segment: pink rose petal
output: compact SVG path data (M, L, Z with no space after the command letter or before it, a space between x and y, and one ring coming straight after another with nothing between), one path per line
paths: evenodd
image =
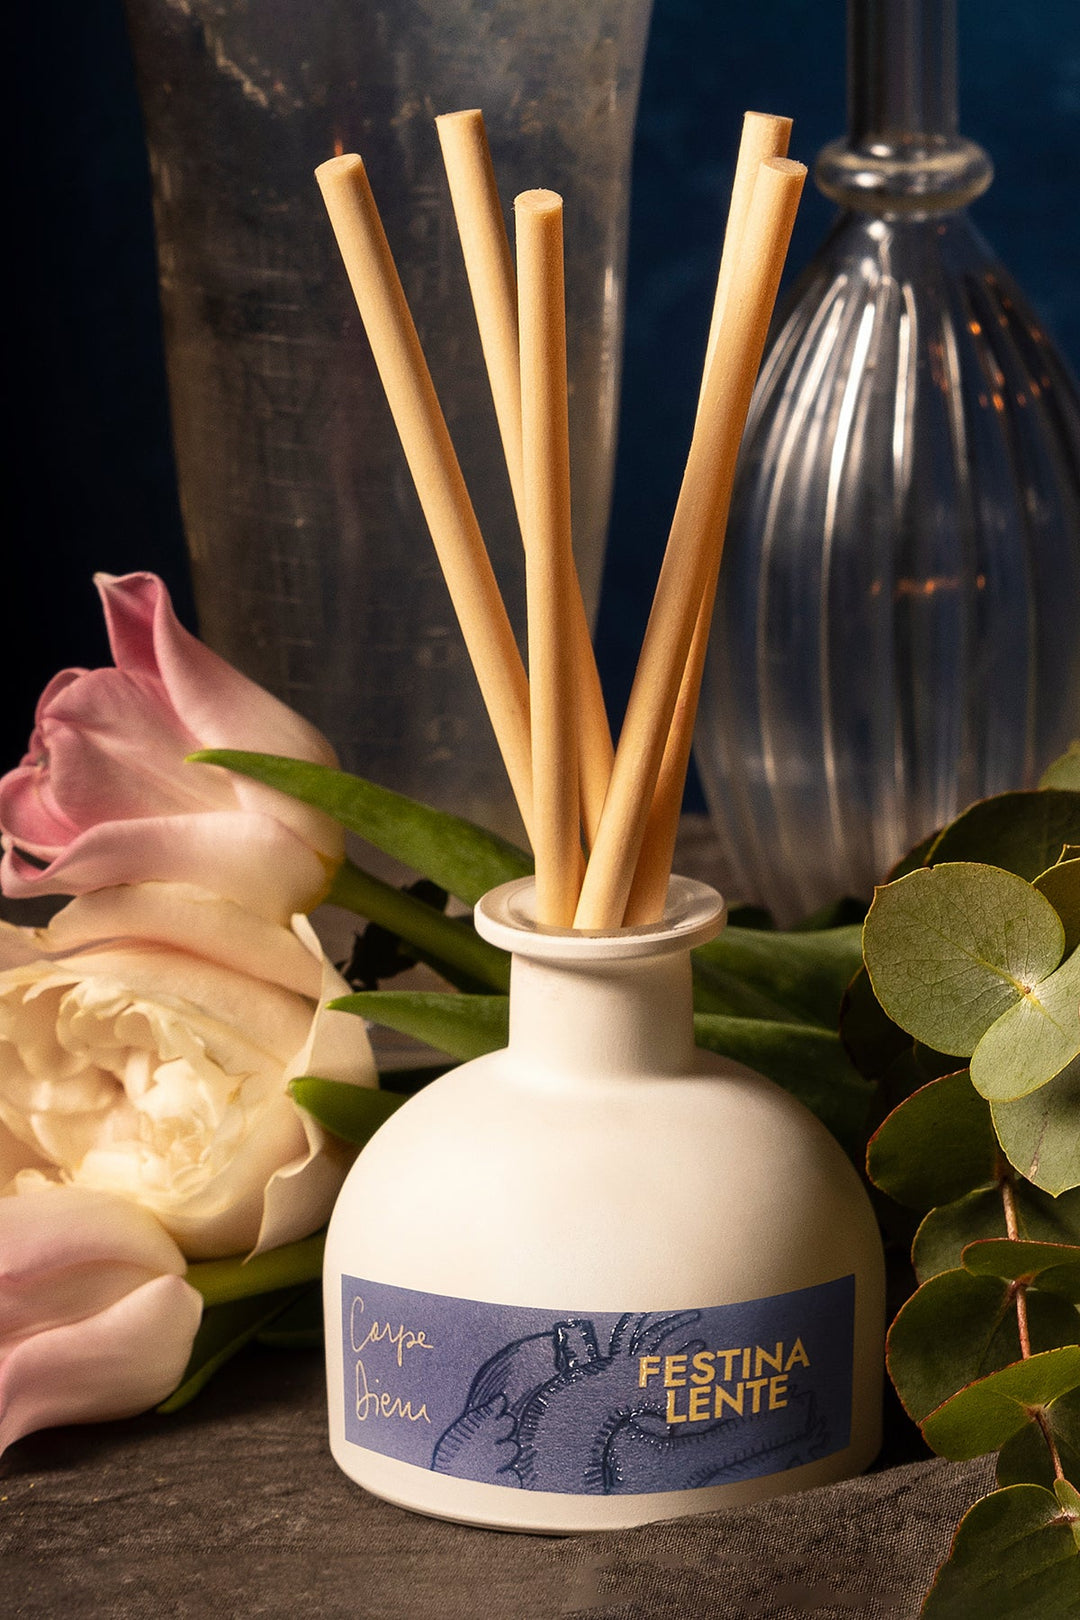
M285 924L294 912L309 910L323 898L329 885L328 865L290 829L269 816L243 812L211 812L102 823L77 836L64 851L41 870L8 845L0 865L0 880L5 894L18 899L40 894L71 894L128 883L134 880L195 883L274 921Z
M0 1451L29 1432L59 1424L95 1422L136 1415L168 1396L183 1375L202 1313L202 1297L180 1277L167 1275L152 1279L94 1315L26 1337L0 1362Z

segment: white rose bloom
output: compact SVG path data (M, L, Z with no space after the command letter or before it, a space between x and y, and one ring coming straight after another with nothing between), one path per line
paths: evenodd
M0 937L0 995L0 1190L16 1191L45 1178L130 1199L152 1212L191 1259L261 1251L309 1234L325 1221L349 1163L345 1151L293 1102L285 1086L304 1072L367 1086L378 1083L363 1022L320 1005L349 988L326 962L306 918L294 917L292 934L191 886L162 884L99 892L73 901L46 930L4 929ZM194 954L189 945L197 935L210 953L218 940L225 962ZM246 930L252 970L237 968Z

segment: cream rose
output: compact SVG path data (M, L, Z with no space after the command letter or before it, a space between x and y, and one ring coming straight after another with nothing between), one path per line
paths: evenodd
M325 1221L348 1164L344 1151L288 1096L287 1082L304 1072L366 1086L378 1083L363 1023L321 1005L348 988L325 960L306 918L296 916L290 932L190 884L148 884L88 895L72 902L45 930L2 928L0 939L0 1187L21 1191L42 1178L118 1196L150 1210L190 1259L261 1251L307 1235Z

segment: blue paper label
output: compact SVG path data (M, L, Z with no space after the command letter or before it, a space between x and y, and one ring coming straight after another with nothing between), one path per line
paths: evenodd
M855 1277L749 1302L677 1311L638 1313L539 1310L430 1294L342 1276L345 1434L349 1442L421 1467L481 1483L569 1494L639 1494L692 1489L781 1472L845 1449L850 1438Z

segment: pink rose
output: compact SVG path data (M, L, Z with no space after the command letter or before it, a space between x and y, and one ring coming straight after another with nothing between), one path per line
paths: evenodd
M6 895L72 894L143 881L195 883L280 924L319 903L343 854L343 833L329 817L282 794L218 768L184 761L199 748L224 747L272 753L333 765L335 754L322 734L184 630L176 619L164 584L150 573L97 577L116 668L62 671L49 683L38 704L35 729L23 764L0 779L0 827L4 832L0 882Z
M166 1397L181 1380L202 1314L202 1298L184 1279L185 1261L178 1247L149 1213L119 1199L78 1188L54 1188L0 1199L0 1450L27 1433L57 1424L90 1422L136 1415Z

